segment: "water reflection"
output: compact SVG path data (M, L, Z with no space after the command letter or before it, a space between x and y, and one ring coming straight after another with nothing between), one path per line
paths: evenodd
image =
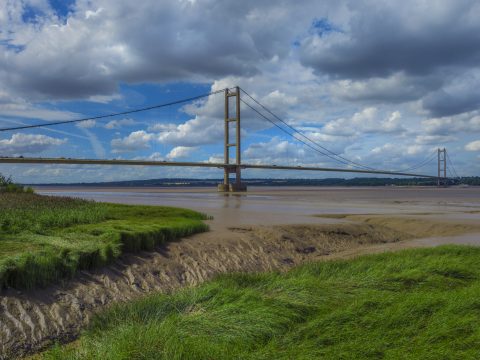
M223 208L229 208L240 209L242 204L242 195L236 194L229 194L227 193L222 195L224 200L223 204Z

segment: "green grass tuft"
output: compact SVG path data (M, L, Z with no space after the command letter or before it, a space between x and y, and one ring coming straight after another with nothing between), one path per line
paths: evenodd
M63 278L71 278L79 269L91 269L107 264L124 252L134 252L144 250L152 250L162 243L207 230L208 226L201 221L207 217L194 211L167 207L139 206L99 203L71 198L42 196L30 193L0 193L0 287L29 288L46 285Z
M271 273L247 275L243 274L225 275L196 288L186 289L170 295L157 294L128 304L115 305L95 318L90 327L75 345L57 346L38 357L44 359L321 359L480 359L480 248L448 246L432 249L421 249L361 257L353 260L315 263L299 267L285 274Z

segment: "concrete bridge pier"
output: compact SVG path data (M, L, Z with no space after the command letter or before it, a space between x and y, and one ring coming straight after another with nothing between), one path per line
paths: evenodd
M241 182L241 166L232 165L234 166L224 166L224 182L218 185L218 191L223 192L243 192L247 190L247 185ZM235 173L235 181L231 183L229 176L231 173Z

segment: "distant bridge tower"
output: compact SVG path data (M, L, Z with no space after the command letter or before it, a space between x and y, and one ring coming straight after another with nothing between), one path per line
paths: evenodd
M229 192L246 191L246 185L242 184L241 179L241 126L240 103L240 88L237 86L233 92L226 88L225 93L224 137L224 179L223 183L218 185L218 190L224 192ZM235 123L235 138L234 142L231 142L230 137L230 124ZM235 103L235 111L234 116L230 116L230 99L234 97ZM235 148L235 157L234 162L230 163L230 148ZM230 179L230 173L235 173L235 182L231 184Z
M440 186L443 184L443 186L447 186L447 174L446 176L447 168L447 155L446 148L442 149L438 148L438 172L437 185Z

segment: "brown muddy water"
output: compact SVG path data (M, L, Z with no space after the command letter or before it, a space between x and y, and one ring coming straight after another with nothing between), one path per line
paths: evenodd
M104 188L38 187L36 192L48 195L70 196L119 203L175 206L193 209L214 216L209 222L211 231L166 244L155 251L146 253L126 254L109 266L93 272L83 272L70 281L26 292L10 289L0 293L0 359L18 357L38 351L55 341L66 342L75 339L94 313L114 302L127 301L155 291L169 292L179 287L196 285L220 273L239 271L251 272L275 270L284 271L303 262L353 257L362 254L395 250L413 247L433 246L450 243L480 245L480 188L408 188L396 187L362 188L253 187L245 194L221 194L210 188Z
M244 225L269 225L332 222L315 216L325 214L366 214L399 215L411 214L422 217L445 220L472 222L480 220L480 187L453 187L449 188L413 187L350 187L346 188L336 187L250 187L246 193L230 194L219 193L213 188L112 188L39 187L35 189L41 194L79 197L99 201L130 204L159 205L182 207L199 211L215 217L210 223L213 230L226 227Z

